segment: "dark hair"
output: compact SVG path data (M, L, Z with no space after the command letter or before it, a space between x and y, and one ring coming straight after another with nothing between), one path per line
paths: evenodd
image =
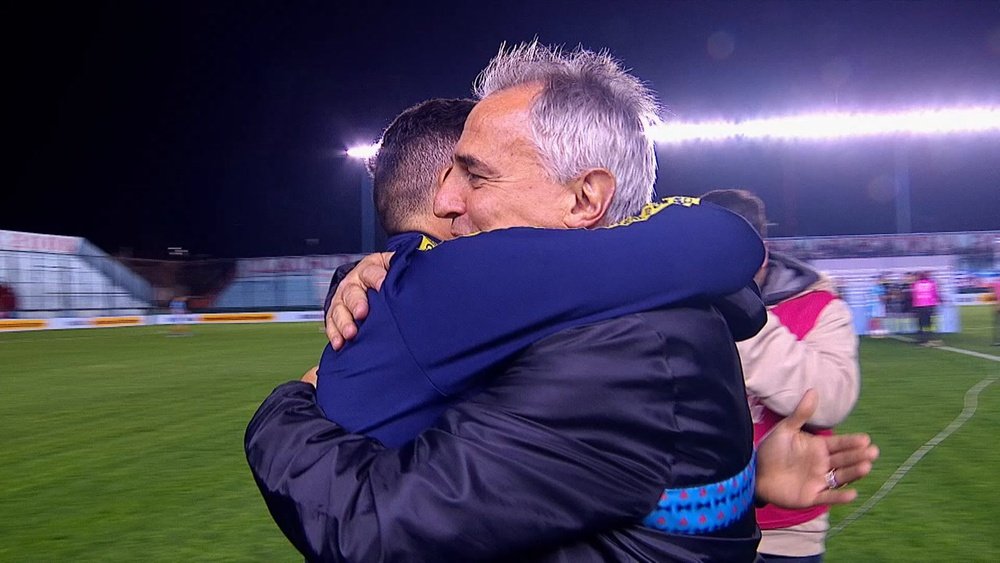
M461 135L465 121L475 104L474 100L460 99L432 99L408 108L396 117L383 134L379 151L367 164L373 179L374 199L380 222L386 233L391 235L412 229L408 221L422 210L428 211L432 203L438 172L451 161L455 145Z
M761 238L767 238L767 222L765 204L761 199L749 191L741 189L720 189L710 191L702 195L700 199L720 206L740 215L750 223L757 231Z

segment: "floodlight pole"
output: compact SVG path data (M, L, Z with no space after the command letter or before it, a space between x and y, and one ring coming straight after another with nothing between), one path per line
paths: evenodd
M361 211L361 253L371 253L375 251L375 218L373 188L373 179L364 166L361 166L361 183L360 187Z
M896 233L908 233L912 232L909 168L909 147L906 139L896 142L894 153L894 175L896 214Z
M362 164L359 168L361 174L359 195L361 215L360 219L361 233L361 252L370 253L375 251L376 239L375 208L373 190L373 180L367 171L366 161L374 157L378 153L379 143L370 145L363 145L350 148L346 151L348 157L359 160Z

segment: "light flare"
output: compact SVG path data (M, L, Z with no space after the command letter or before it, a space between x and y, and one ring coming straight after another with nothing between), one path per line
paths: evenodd
M655 142L667 144L695 141L719 141L729 139L772 140L818 140L889 135L940 135L1000 131L1000 108L990 107L926 109L892 113L823 113L740 121L674 122L654 124L647 129L647 133Z
M380 143L372 143L374 144L354 146L348 149L346 153L349 157L366 160L375 157L379 150L381 145Z

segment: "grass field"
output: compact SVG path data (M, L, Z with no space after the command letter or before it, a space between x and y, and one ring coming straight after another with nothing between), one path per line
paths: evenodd
M242 455L242 431L257 405L276 384L301 374L317 357L325 338L314 324L196 326L193 337L169 338L157 327L0 334L0 561L302 561L269 519ZM975 414L911 468L885 497L859 518L855 513L913 453L947 427L962 412L965 393L984 379L1000 377L999 362L894 341L865 339L861 347L864 383L861 401L843 430L869 430L883 450L874 474L859 486L863 496L854 505L834 509L831 522L852 521L830 540L828 562L883 561L1000 561L1000 501L1000 450L996 446L1000 422L1000 381L981 390ZM949 345L996 356L1000 349L989 347L990 328L987 307L963 310L964 333L944 338Z

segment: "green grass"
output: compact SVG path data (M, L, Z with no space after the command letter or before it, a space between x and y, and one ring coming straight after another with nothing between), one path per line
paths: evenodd
M242 431L257 405L276 384L298 376L317 359L325 338L315 324L196 326L194 337L169 338L156 327L0 334L0 561L302 561L271 521L253 483L242 452ZM1000 451L994 448L1000 423L1000 381L981 392L977 414L918 463L886 498L830 541L827 561L1000 561L1000 540L994 528L999 520ZM864 385L860 403L843 430L869 430L883 450L874 474L859 485L863 497L853 505L833 511L834 525L875 492L907 457L948 425L961 412L965 391L986 377L1000 375L1000 363L893 341L864 339L862 346ZM998 356L1000 349L989 347L990 328L987 308L965 308L963 334L945 337L947 344Z
M1000 502L996 501L1000 484L1000 451L996 447L1000 418L1000 380L979 393L976 414L920 460L870 512L853 522L828 542L828 562L939 561L1000 562L1000 536L996 530L1000 517ZM868 431L881 448L881 457L871 475L859 484L860 500L850 506L834 508L831 515L833 525L850 514L878 490L913 453L943 430L962 413L965 393L982 380L1000 378L1000 363L896 341L863 339L861 353L863 385L860 401L841 431ZM963 333L942 337L949 346L1000 356L1000 348L989 346L992 335L992 311L987 307L965 307L963 312Z
M161 328L117 328L0 335L0 414L3 452L0 467L0 561L88 560L93 561L302 561L270 520L250 475L242 450L243 429L259 403L276 384L301 375L317 358L325 339L315 324L198 326L193 337L167 338Z

